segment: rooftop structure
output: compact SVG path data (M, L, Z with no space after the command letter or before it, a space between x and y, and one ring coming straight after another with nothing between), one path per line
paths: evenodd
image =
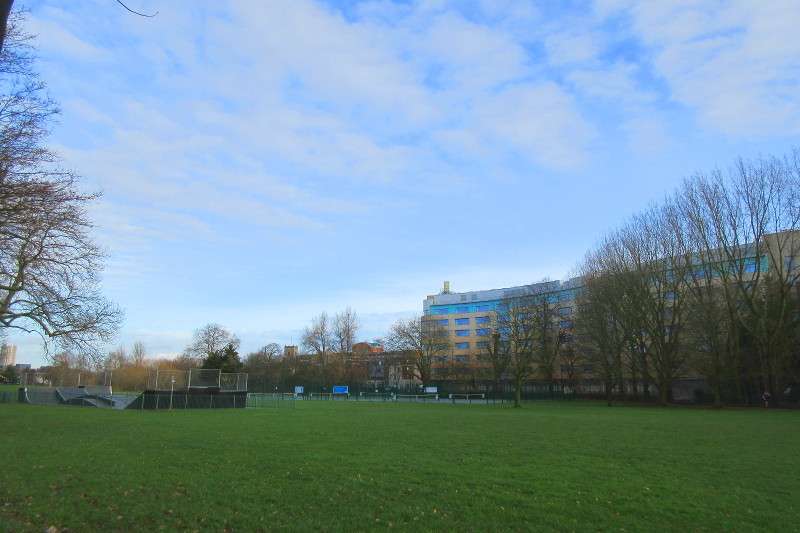
M464 292L453 292L449 290L449 282L445 282L446 290L436 295L429 295L423 302L423 311L425 315L457 315L493 311L501 301L520 296L532 294L552 294L555 301L566 301L574 299L577 291L583 285L580 276L565 281L557 280L512 287Z

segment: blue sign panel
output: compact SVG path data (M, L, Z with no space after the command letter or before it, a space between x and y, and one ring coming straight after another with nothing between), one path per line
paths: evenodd
M333 393L336 394L348 394L349 392L349 387L347 386L334 386L333 389Z

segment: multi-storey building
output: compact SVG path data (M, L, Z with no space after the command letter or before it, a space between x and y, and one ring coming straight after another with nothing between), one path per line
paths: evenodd
M560 330L567 331L571 330L576 296L581 287L581 278L577 277L564 281L556 280L521 286L459 293L450 291L449 282L445 282L442 292L436 295L430 295L423 301L423 314L445 330L452 345L451 353L442 357L439 363L449 363L453 365L468 363L483 363L492 321L492 313L496 311L501 303L513 298L531 294L546 296L557 318L554 325Z
M14 366L16 363L16 358L17 346L4 344L0 348L0 369L3 369L8 366Z
M437 380L446 377L463 380L465 374L457 372L459 365L471 365L473 377L489 378L490 361L487 352L491 331L493 315L504 303L521 296L535 294L541 296L548 305L554 333L559 334L559 342L572 343L573 320L577 322L577 297L583 286L582 278L577 277L563 281L559 280L506 288L464 292L452 292L447 281L439 294L428 296L423 303L423 315L446 332L449 345L448 353L437 358L434 376ZM760 279L771 279L796 288L800 272L800 232L782 232L763 236L759 244L752 243L728 249L695 254L691 258L679 257L674 262L664 261L662 273L651 279L653 293L663 292L664 316L671 316L678 292L686 290L689 283L727 284L736 285L737 278L745 290L752 291ZM581 360L579 349L573 351L570 364L557 366L554 379L587 385L584 390L598 390L599 382L592 362ZM681 337L683 354L702 350L702 342L688 334ZM693 388L701 376L683 364L677 374ZM684 324L674 323L674 327L684 331ZM687 389L682 395L692 394L692 389Z

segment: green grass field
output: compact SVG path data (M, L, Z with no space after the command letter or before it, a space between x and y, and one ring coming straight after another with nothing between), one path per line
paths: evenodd
M296 409L142 412L1 404L3 470L0 479L0 527L8 531L42 531L50 527L71 531L244 531L274 530L527 531L800 531L800 413L791 411L612 408L582 402L526 404L522 410L503 405L472 405L345 402L298 402Z

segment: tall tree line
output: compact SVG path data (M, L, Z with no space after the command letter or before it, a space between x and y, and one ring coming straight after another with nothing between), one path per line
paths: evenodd
M800 303L797 286L800 254L800 153L796 150L783 158L771 157L748 161L739 159L730 168L692 175L670 196L628 219L622 226L608 233L589 251L578 269L585 283L580 300L579 339L585 357L596 363L599 375L609 390L633 383L646 395L654 385L661 405L669 402L672 380L693 373L703 376L711 387L715 407L727 402L753 402L763 389L779 399L799 378L798 344Z

